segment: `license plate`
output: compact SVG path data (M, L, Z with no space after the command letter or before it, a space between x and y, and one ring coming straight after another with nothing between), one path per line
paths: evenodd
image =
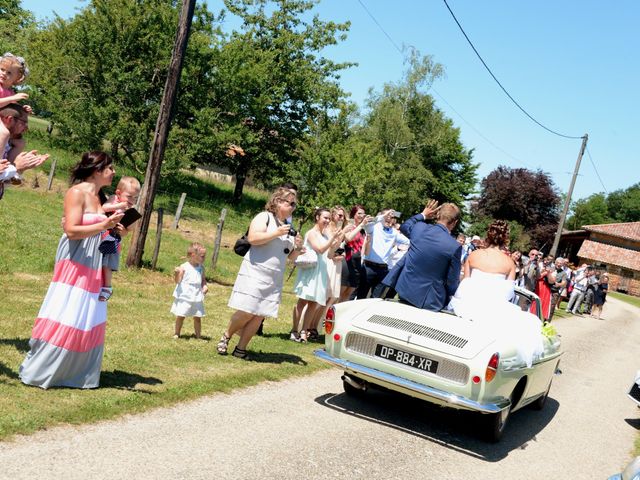
M434 360L398 349L393 347L386 346L381 344L376 345L375 355L382 358L394 361L395 362L432 373L436 373L438 366L438 362Z

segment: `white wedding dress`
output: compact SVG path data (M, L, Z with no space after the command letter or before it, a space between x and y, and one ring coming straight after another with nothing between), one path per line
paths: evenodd
M514 295L514 281L507 279L506 275L498 273L488 273L474 268L469 277L463 279L449 305L449 309L457 315L470 321L484 329L495 331L499 339L503 339L514 345L520 360L530 367L535 360L541 356L544 351L544 338L542 332L542 323L535 315L523 311L516 305L510 302Z

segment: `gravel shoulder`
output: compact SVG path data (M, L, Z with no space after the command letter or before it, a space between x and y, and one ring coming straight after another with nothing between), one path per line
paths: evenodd
M0 477L15 479L50 478L81 479L230 478L317 479L362 478L511 478L534 479L562 478L601 479L621 470L630 458L630 452L640 424L640 411L625 395L640 362L637 355L640 332L640 310L615 299L607 299L602 321L586 317L574 317L553 321L563 339L564 354L545 409L541 413L526 409L513 414L502 442L488 445L478 438L476 416L435 407L391 392L369 392L362 401L343 395L339 371L332 369L304 378L275 383L269 382L230 394L219 394L176 406L94 425L60 427L0 444Z

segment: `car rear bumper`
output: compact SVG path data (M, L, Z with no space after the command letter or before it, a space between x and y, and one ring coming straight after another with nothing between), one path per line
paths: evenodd
M436 401L439 403L444 403L456 408L460 408L485 413L497 413L510 407L511 403L509 399L503 399L494 403L480 403L471 399L412 381L401 377L364 366L357 363L337 358L330 355L323 349L316 349L313 354L319 359L345 370L347 373L352 372L362 379L375 383L395 385L401 389L407 391L411 395L429 401Z

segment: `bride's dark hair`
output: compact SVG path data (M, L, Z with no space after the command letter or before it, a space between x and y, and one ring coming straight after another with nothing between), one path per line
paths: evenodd
M490 224L487 231L486 240L487 246L495 245L501 248L508 245L510 235L510 231L509 226L507 222L503 220L497 220Z

